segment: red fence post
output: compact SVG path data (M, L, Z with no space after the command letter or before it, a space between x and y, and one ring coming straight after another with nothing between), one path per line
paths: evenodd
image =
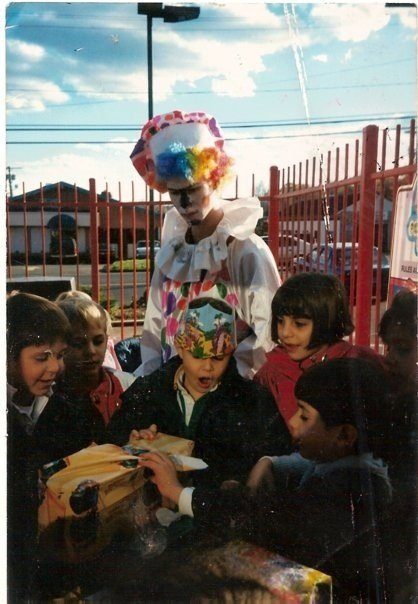
M277 265L279 260L278 255L279 210L279 175L277 166L270 166L270 180L269 203L268 228L268 236L269 246L273 254L274 259Z
M92 298L97 302L99 301L100 288L99 279L99 261L98 238L98 211L96 189L96 183L94 178L89 178L89 198L90 220L90 245L91 267Z
M370 346L371 309L372 303L373 263L374 226L375 194L375 182L372 176L376 171L379 127L373 125L363 128L362 155L362 169L360 183L360 198L358 222L358 252L356 294L356 327L355 344Z

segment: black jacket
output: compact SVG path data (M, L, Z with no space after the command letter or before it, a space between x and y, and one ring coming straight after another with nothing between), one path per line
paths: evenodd
M229 479L243 480L257 460L264 455L280 455L290 451L290 435L277 409L272 395L261 386L240 376L233 357L217 389L204 396L204 408L197 422L194 435L189 433L184 423L177 399L177 394L174 388L174 378L181 361L178 357L174 357L160 369L147 376L137 379L123 395L122 407L113 415L107 429L107 440L123 446L128 440L131 429L145 429L155 422L159 431L178 436L185 436L195 441L193 455L201 458L209 465L208 472L198 472L198 483L219 485L221 481Z
M62 392L54 392L40 415L31 435L27 433L21 415L13 405L8 406L7 421L7 479L8 495L7 499L8 517L8 568L9 594L12 602L26 601L31 588L30 583L34 576L36 562L37 524L37 517L39 501L38 488L38 470L45 464L62 458L90 445L95 440L101 442L105 427L95 422L84 399L77 400Z

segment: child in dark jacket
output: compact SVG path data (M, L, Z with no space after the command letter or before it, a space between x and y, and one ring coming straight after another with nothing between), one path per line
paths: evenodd
M417 560L417 518L415 513L411 513L411 503L417 500L417 322L417 295L414 291L402 290L395 295L389 308L384 314L379 325L379 335L386 347L385 363L388 371L391 412L391 428L386 447L390 475L393 487L393 497L391 521L387 523L386 535L391 552L391 589L388 593L391 600L402 602L413 601L416 590Z
M9 593L12 601L22 601L29 596L29 585L35 566L38 496L38 469L44 464L72 453L90 444L91 440L80 429L76 431L78 416L71 405L53 393L52 388L57 377L64 367L64 357L70 335L70 326L66 317L56 304L38 296L22 293L11 294L7 301L7 405L8 529Z
M155 430L195 440L193 455L202 458L209 466L208 470L197 473L196 480L210 487L226 480L244 480L253 465L260 455L275 451L279 454L289 450L290 436L274 404L274 400L268 391L239 375L232 354L236 346L235 325L232 309L224 302L210 298L199 298L190 303L178 330L175 341L179 355L151 375L137 379L123 395L123 405L114 415L108 427L108 440L122 446L128 441L131 431L135 430L134 434L153 439Z
M267 361L254 377L255 380L269 388L284 419L287 423L297 410L294 388L296 382L305 370L314 365L335 358L344 358L360 357L380 363L380 356L369 348L356 346L344 341L343 337L353 333L354 327L349 312L345 289L340 280L335 276L316 273L303 273L291 277L277 290L272 302L271 338L279 345L267 355Z
M299 452L284 456L261 458L252 470L248 480L249 495L237 490L234 509L229 505L230 516L242 521L240 535L311 567L319 567L332 575L337 585L340 579L353 595L360 591L368 578L365 565L376 561L378 545L375 540L378 533L378 520L388 507L391 497L391 488L386 465L380 457L381 442L387 430L386 405L387 396L384 375L367 361L356 359L337 359L313 367L301 376L297 383L295 393L298 400L298 410L289 423L291 434ZM154 471L153 479L162 495L176 502L181 500L182 493L172 461L161 453L149 453L142 456L142 465ZM195 517L209 523L208 512L215 521L223 515L223 504L228 500L225 491L219 490L210 509L203 506L198 486L192 494L192 510ZM378 565L370 569L370 577L377 573ZM338 558L347 546L353 550Z

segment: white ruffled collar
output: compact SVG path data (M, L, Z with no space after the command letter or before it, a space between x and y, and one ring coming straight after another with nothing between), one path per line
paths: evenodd
M175 208L170 209L165 218L162 236L163 244L156 257L156 264L163 274L172 279L183 283L198 281L202 270L219 271L222 267L222 261L227 257L228 249L227 241L230 236L240 240L246 239L254 233L258 220L263 216L263 210L257 197L229 200L219 200L219 204L225 214L212 235L203 239L196 244L188 244L185 239L188 226Z

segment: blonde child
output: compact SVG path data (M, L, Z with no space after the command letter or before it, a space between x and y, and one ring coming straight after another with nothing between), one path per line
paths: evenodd
M97 425L97 433L103 432L114 412L120 406L122 393L135 379L133 375L103 366L108 338L108 320L104 309L98 304L93 301L79 297L68 297L58 303L71 324L71 336L65 362L65 370L58 389L68 395L73 395L75 400L80 397L88 397L85 401L80 403L93 425Z
M115 343L113 339L110 335L112 327L111 317L106 309L103 309L106 316L107 326L107 333L108 337L107 342L107 346L103 365L111 369L122 371L122 369L117 355L115 349ZM69 290L71 291L63 292L58 295L55 301L58 303L69 298L79 298L93 301L90 295L80 290Z

